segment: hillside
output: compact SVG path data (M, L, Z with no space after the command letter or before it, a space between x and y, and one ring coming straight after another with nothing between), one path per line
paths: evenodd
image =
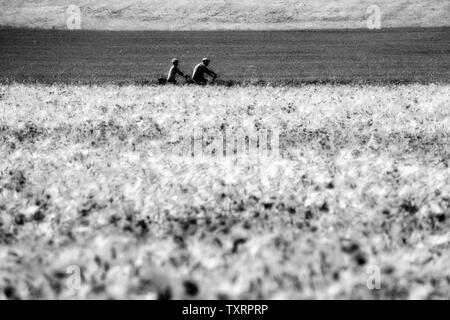
M380 7L382 14L382 27L450 26L450 1L444 0L400 0L396 1L384 0L348 0L344 1L314 0L297 1L293 0L174 0L167 1L161 0L41 0L0 0L0 25L39 28L49 28L66 29L66 9L71 4L77 4L82 10L82 29L127 30L205 30L228 29L309 29L334 28L355 28L366 27L367 9L370 5L376 4Z

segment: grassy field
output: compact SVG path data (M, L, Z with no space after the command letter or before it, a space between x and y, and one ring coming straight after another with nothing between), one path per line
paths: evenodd
M368 16L367 9L376 4L381 10L383 28L412 26L423 27L450 26L450 2L443 0L334 0L244 0L172 0L168 1L154 0L33 0L0 0L0 25L8 25L25 27L66 29L66 10L69 5L76 5L81 8L82 29L119 30L234 30L256 30L318 29L365 28Z
M395 298L399 299L450 298L450 108L450 85L434 85L351 86L315 85L300 87L151 87L104 85L97 86L11 84L0 87L0 298L214 298ZM108 43L137 43L126 50L129 58L115 62L112 46L91 47L92 37L83 42L83 33L71 33L75 44L83 43L80 50L70 50L66 39L51 36L59 33L26 33L15 50L8 32L9 45L0 50L12 52L32 43L33 35L40 34L34 61L27 50L18 61L31 63L20 74L53 72L69 61L79 61L79 77L86 80L90 65L93 74L114 78L134 69L133 77L145 76L144 68L139 74L134 56L147 62L136 39L107 33L100 36ZM241 127L260 132L268 129L279 134L279 152L266 159L259 154L248 155L245 150L219 158L220 152L203 155L180 154L178 146L192 131L201 132L207 145L209 134L227 129L236 132ZM109 60L116 67L103 72L92 66ZM409 36L444 38L445 33L413 33ZM380 289L371 290L372 276L379 273ZM69 62L65 80L78 73ZM6 61L2 53L2 77L12 70L5 70ZM444 62L431 57L422 64ZM431 69L447 77L448 69ZM392 74L398 77L405 68L395 68ZM391 33L378 33L372 37L391 37ZM73 277L76 269L80 272L80 284ZM319 33L320 37L335 37L335 33ZM422 54L418 52L409 56L413 62ZM386 44L375 50L388 50L390 46ZM56 61L54 70L48 67L51 60ZM104 49L98 60L91 57ZM401 57L393 55L388 65ZM343 65L354 63L342 57ZM334 67L346 74L352 71ZM239 73L239 68L224 74ZM229 52L228 59L238 59ZM421 41L410 41L412 47Z
M350 83L361 82L375 84L400 83L448 83L450 79L450 28L445 28L416 29L384 29L380 31L359 30L317 31L267 31L249 32L243 31L211 32L110 32L9 29L0 29L0 81L4 83L15 82L74 83L91 83L140 84L151 83L161 76L165 76L170 66L170 60L174 57L181 58L181 69L191 74L194 65L205 55L212 59L212 68L220 74L222 83L243 82L253 83L266 82L285 84L312 82L327 82Z

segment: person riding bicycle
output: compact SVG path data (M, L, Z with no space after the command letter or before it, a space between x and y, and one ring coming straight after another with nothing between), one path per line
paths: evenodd
M186 78L188 76L184 74L184 73L180 71L178 67L179 63L179 60L175 58L172 61L172 66L169 71L167 79L167 83L175 84L177 83L176 78L177 74L181 75L181 76Z
M217 78L217 74L208 68L210 61L208 58L203 58L201 63L197 64L194 69L192 77L192 79L196 84L205 85L207 84L207 79L205 79L204 75L206 74L213 78L213 79Z

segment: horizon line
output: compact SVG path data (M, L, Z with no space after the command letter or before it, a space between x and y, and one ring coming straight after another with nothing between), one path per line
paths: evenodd
M59 28L55 27L51 28L21 26L1 25L0 23L0 31L7 30L53 31L60 31L81 32L85 31L94 32L281 32L294 31L317 32L332 31L330 32L343 31L357 31L380 32L388 30L400 30L443 29L450 29L450 25L436 26L411 26L389 27L383 27L379 29L371 29L362 27L334 28L297 28L275 29L271 28L265 29L252 29L250 28L246 29L242 28L238 29L194 29L121 29L97 29L87 28L75 29Z

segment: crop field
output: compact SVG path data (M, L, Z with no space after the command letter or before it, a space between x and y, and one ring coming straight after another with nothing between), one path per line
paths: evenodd
M16 82L86 84L149 84L167 73L172 57L181 59L181 69L191 75L193 66L205 56L212 58L212 68L220 75L219 82L224 84L241 83L261 83L290 84L318 82L351 83L390 84L450 82L450 27L435 28L414 28L371 30L266 31L226 31L136 32L79 31L16 29L0 28L0 82L5 83Z
M450 298L450 84L369 85L312 85L297 87L245 86L209 86L205 87L171 86L40 84L11 83L0 85L0 298L67 299L93 298L202 299L361 298L390 298L399 299ZM36 62L22 53L23 69L12 78L48 71L44 56L53 54L40 43ZM139 74L134 60L127 58L118 63L115 74L108 66L110 48L105 47L105 79L127 77L125 70L134 70L132 77L144 76L145 66ZM441 78L448 77L448 69L442 68L447 58L422 60L423 65L436 66ZM88 79L87 69L99 61L86 57L86 66L80 69L80 80ZM138 44L127 51L146 61ZM405 76L407 67L392 70L392 77ZM75 65L68 63L66 80L75 75ZM2 49L1 62L5 66L5 50L13 50L11 45ZM79 52L64 49L81 63ZM60 68L66 60L55 60L55 68ZM90 52L89 40L80 51ZM12 70L1 69L3 79ZM63 51L65 41L60 39L61 46L55 52ZM93 77L102 73L92 67ZM32 39L24 36L22 46Z

